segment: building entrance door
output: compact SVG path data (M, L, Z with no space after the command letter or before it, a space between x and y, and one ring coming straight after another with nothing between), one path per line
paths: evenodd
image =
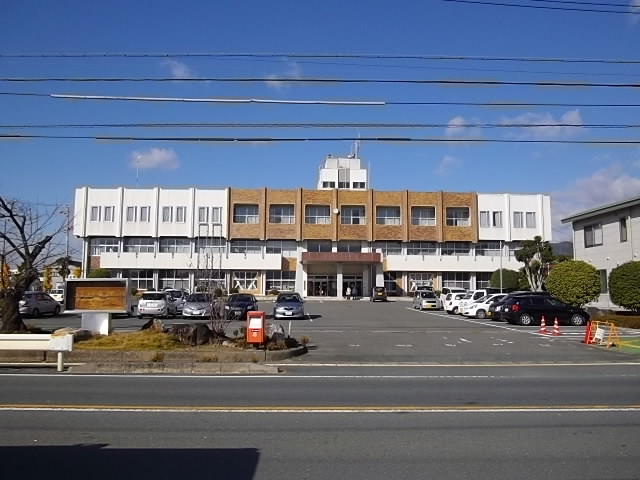
M351 288L351 296L354 296L354 287L356 290L356 294L355 296L361 298L363 295L363 279L362 275L343 275L342 295L346 298L346 294L347 288Z
M326 297L337 297L337 287L336 289L337 281L336 276L329 276L316 275L307 277L307 296Z

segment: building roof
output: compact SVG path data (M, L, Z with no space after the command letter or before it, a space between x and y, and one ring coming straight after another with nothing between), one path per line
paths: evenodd
M561 223L567 223L589 218L598 215L613 212L625 208L640 205L640 196L638 196L616 202L595 207L591 209L583 211L561 219Z

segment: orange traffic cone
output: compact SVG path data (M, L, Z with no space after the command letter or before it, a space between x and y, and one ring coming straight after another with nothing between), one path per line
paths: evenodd
M554 324L552 334L555 336L559 336L560 334L560 332L558 320L556 316L554 319Z
M547 334L545 318L542 316L539 330L539 334L545 335Z

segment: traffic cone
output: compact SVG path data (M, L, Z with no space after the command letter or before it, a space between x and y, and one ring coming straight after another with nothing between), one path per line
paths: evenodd
M559 336L560 334L559 324L558 321L557 317L554 318L554 323L553 330L552 332L553 336Z
M539 330L539 334L545 335L547 334L545 318L542 316Z

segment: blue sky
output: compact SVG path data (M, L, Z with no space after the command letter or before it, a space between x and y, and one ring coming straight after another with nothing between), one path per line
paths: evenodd
M625 146L546 143L518 143L513 140L609 140L640 141L639 128L597 128L592 125L640 125L640 107L588 107L583 104L640 104L640 88L589 87L491 86L371 83L297 84L278 80L284 78L338 78L428 80L496 80L504 82L579 82L609 84L640 83L640 64L469 60L473 57L640 60L640 0L605 2L629 14L507 7L447 1L217 1L108 1L4 1L0 22L0 108L0 134L29 134L58 136L211 137L401 137L441 139L436 143L362 141L360 156L371 169L371 187L381 190L508 192L552 194L555 241L568 238L557 219L583 209L640 194L640 143ZM139 186L314 188L317 169L326 154L348 154L352 147L350 141L218 144L156 140L98 141L91 139L0 140L0 194L39 203L70 203L76 186L135 186L137 171ZM493 103L497 102L560 103L564 106L383 105L379 106L274 105L72 100L14 93L145 97L402 102ZM468 60L422 60L367 58L254 58L198 57L20 58L6 54L49 54L54 53L255 53L459 56ZM352 124L338 128L136 128L132 127L64 128L51 125L139 124L148 123L327 123ZM261 78L258 83L200 82L7 82L15 77L182 78ZM376 128L352 126L359 123L430 124L435 128ZM575 3L508 0L504 3L583 9ZM511 143L460 143L455 139L507 140ZM547 125L543 127L481 128L475 125Z

